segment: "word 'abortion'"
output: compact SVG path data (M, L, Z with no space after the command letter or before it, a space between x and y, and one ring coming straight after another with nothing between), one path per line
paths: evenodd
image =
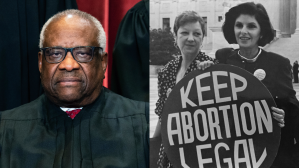
M248 85L248 81L243 77L235 73L223 71L215 71L211 72L207 72L199 75L194 78L190 79L187 85L180 88L180 92L182 111L168 114L167 123L167 130L169 146L180 145L180 156L182 164L184 161L184 152L183 148L184 144L190 144L196 142L203 145L196 145L197 153L206 148L214 148L216 154L219 147L223 147L227 150L231 150L236 151L236 149L229 149L225 142L227 141L219 142L216 146L212 147L210 143L211 141L225 139L233 139L239 137L238 140L235 140L235 145L230 147L235 148L243 144L244 150L245 154L254 153L254 149L253 140L249 137L255 134L267 134L273 132L273 125L270 110L266 100L262 99L256 100L247 100L240 96L243 90L244 92ZM201 81L210 78L212 82L211 86L203 86ZM190 99L189 94L195 91L190 88L196 88L197 92L197 98ZM203 93L204 93L211 92L214 98L207 99ZM266 147L259 163L261 164L267 153ZM226 78L227 83L219 83L219 78ZM229 94L222 95L224 89L230 92ZM201 163L205 163L200 156L197 156ZM244 147L247 142L251 147ZM236 157L234 160L238 160Z

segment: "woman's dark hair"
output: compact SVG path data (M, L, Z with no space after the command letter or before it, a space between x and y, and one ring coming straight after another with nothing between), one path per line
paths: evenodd
M274 36L274 30L272 26L268 15L263 5L258 3L259 4L256 4L252 2L247 2L249 3L243 3L231 8L225 15L225 21L222 27L223 33L225 38L229 44L237 44L236 37L235 38L234 28L235 22L238 17L243 14L254 16L261 28L261 34L260 32L261 38L258 42L258 46L264 46L273 40Z
M198 21L200 23L203 34L203 36L204 36L206 32L205 31L205 23L203 19L194 11L184 11L184 12L177 16L175 20L174 27L174 32L177 37L177 32L180 27L181 26L182 26L188 23L194 23Z

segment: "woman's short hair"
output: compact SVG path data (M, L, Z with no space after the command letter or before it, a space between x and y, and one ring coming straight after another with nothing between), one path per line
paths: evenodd
M177 37L178 28L179 30L180 26L183 26L188 23L194 23L198 21L200 23L203 34L203 36L204 36L206 32L205 31L205 23L203 19L194 11L184 11L184 12L177 16L175 20L174 27L174 32Z
M274 30L272 26L268 15L263 5L258 3L259 4L256 4L252 2L246 2L248 3L243 3L231 8L225 15L225 21L222 27L223 33L225 38L229 44L237 44L236 37L235 38L234 28L235 22L238 17L243 14L254 16L261 28L261 34L260 32L261 38L258 42L258 46L264 46L273 40L274 36Z

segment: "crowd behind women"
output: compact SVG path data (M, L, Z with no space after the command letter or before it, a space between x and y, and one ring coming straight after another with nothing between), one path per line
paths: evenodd
M163 107L166 100L173 87L185 76L190 72L197 69L204 69L215 64L228 64L237 66L253 74L259 69L261 69L264 77L260 79L270 92L278 107L271 107L274 119L278 121L278 123L281 128L281 141L278 153L272 166L274 168L286 168L299 167L298 155L299 151L298 143L294 143L294 140L299 143L299 103L292 85L292 67L288 59L275 53L265 51L261 48L273 40L274 36L274 32L268 15L262 4L250 3L240 4L230 9L225 16L225 21L222 28L225 39L231 44L239 44L239 49L226 48L220 49L216 52L215 59L208 56L200 50L205 33L204 22L202 18L194 11L186 11L177 16L174 25L174 35L175 43L181 52L180 56L166 64L158 75L158 91L159 98L156 104L155 112L160 117L160 122L158 122L154 137L161 137L161 114L163 111ZM161 144L159 155L159 159L157 163L159 168L163 167L173 167L164 150L163 144Z

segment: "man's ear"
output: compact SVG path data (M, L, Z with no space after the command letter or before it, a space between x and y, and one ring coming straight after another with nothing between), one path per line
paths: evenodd
M39 71L41 74L42 67L42 63L43 57L42 52L38 52L38 65Z
M103 70L105 72L107 67L108 59L108 54L105 52L104 51L101 57L101 61Z

